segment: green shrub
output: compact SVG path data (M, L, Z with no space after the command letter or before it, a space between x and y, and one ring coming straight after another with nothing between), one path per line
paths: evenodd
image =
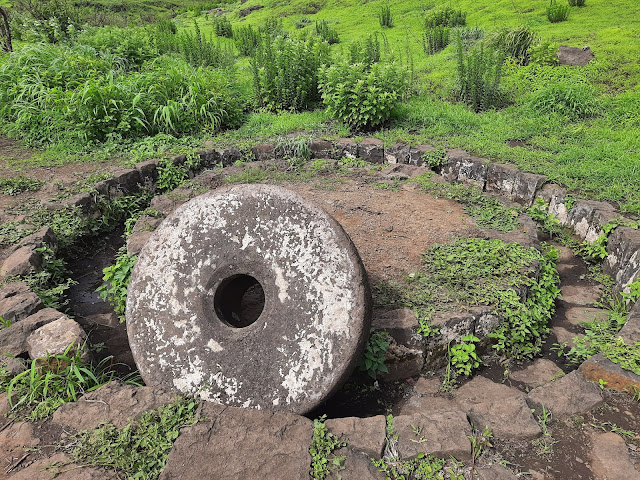
M188 63L194 66L207 66L223 68L233 65L234 61L233 55L231 51L222 47L219 43L214 42L212 38L206 38L199 28L198 23L194 21L194 31L184 31L174 37L175 41L171 51L178 52L186 59Z
M259 27L259 31L264 34L270 35L273 38L281 36L288 36L287 32L284 30L282 18L276 17L270 17L265 20L263 25Z
M366 373L375 380L379 372L385 373L388 372L387 366L385 364L387 351L390 343L389 340L389 334L385 331L379 332L371 332L362 358L358 361L358 369Z
M299 40L281 37L274 39L265 34L252 57L251 63L257 100L260 106L273 110L287 109L294 110L300 110L312 108L320 99L320 95L318 91L318 72L321 65L329 60L328 44L316 41L312 35L306 40Z
M380 7L378 15L379 23L381 27L386 28L392 28L394 24L392 13L389 5L384 5Z
M595 115L598 109L598 103L596 98L594 89L588 85L580 84L576 84L564 81L558 81L539 88L527 96L526 101L528 106L533 112L542 113L557 113L572 118L583 117L589 117Z
M426 29L423 39L423 50L428 54L434 54L443 49L449 44L450 32L450 27L436 26L435 27Z
M301 29L313 23L312 20L307 17L301 17L301 18L294 21L294 25L297 29Z
M491 49L486 49L481 46L475 48L467 54L464 53L460 36L458 36L457 55L458 66L457 73L457 84L456 91L458 98L469 105L477 112L497 107L502 103L503 95L500 84L502 76L502 68L504 60L504 55Z
M569 5L560 5L554 0L550 0L550 3L546 11L548 20L552 23L556 23L568 20L569 9Z
M573 7L574 6L581 7L585 6L585 4L586 0L568 0L568 4Z
M373 34L370 34L364 42L356 41L351 43L349 53L351 63L362 63L368 65L379 62L381 57L380 46L377 33Z
M6 195L14 196L29 191L38 191L44 183L42 181L22 176L15 176L17 177L0 178L0 192Z
M482 40L485 35L485 30L481 27L475 26L473 27L465 27L457 29L460 36L463 44L467 49L468 48L474 45L479 41Z
M330 114L335 118L343 122L350 128L354 130L367 129L381 125L390 117L393 109L403 96L406 86L406 80L403 68L393 63L389 64L376 63L370 66L362 63L352 64L344 60L334 65L323 68L321 75L320 88L323 100Z
M524 25L513 29L504 28L492 34L488 40L488 45L493 48L502 50L508 56L516 60L521 65L526 65L530 62L529 51L530 47L538 40L537 34L529 27Z
M79 43L93 47L97 51L106 51L124 60L127 66L138 68L145 62L158 56L159 52L152 37L147 29L140 27L118 28L120 27L104 27L102 28L90 28L80 34L77 40Z
M260 32L254 29L250 24L246 26L241 26L233 30L233 37L236 47L241 55L246 56L253 56L256 50L261 41L261 36Z
M330 45L340 43L339 37L337 31L331 28L326 20L321 20L320 22L316 21L316 32L319 37Z
M432 28L438 26L447 26L449 27L462 26L466 25L466 17L467 13L460 10L456 10L451 7L447 6L432 12L425 17L425 28Z
M529 62L540 65L554 66L559 64L559 60L556 54L557 48L557 44L548 42L543 42L539 44L530 46L528 51L529 57Z
M103 280L105 283L96 290L100 295L103 300L108 300L121 322L125 322L127 291L131 274L138 257L128 255L125 246L119 251L114 264L103 269Z
M220 15L213 18L213 27L215 35L220 37L233 38L233 29L231 23L228 18L224 15Z
M34 42L46 42L55 43L67 39L80 29L83 22L79 10L72 0L54 0L24 1L20 0L14 4L16 9L24 14L21 36L23 40Z

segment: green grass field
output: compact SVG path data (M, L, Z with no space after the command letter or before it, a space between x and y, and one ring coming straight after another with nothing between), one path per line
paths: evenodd
M348 53L351 44L377 32L384 63L397 62L410 77L409 88L387 122L372 131L352 133L375 136L389 144L401 141L464 149L497 162L512 163L528 171L545 174L582 196L617 202L624 212L640 215L640 15L640 4L634 0L587 0L585 8L571 8L566 22L550 23L546 16L547 0L454 1L401 1L389 3L394 21L394 28L382 28L377 17L384 1L297 0L290 2L249 0L245 3L193 2L195 10L184 12L174 19L179 32L194 32L194 19L205 36L213 35L213 21L206 9L219 6L234 28L251 25L257 28L276 17L282 19L282 26L292 36L315 32L315 21L325 20L338 34L341 42L330 47L332 61ZM272 111L257 107L249 58L239 56L227 74L234 79L233 96L241 97L245 114L242 120L223 118L204 130L192 129L193 117L179 117L176 109L149 104L145 111L146 119L160 111L166 124L147 129L149 138L129 138L101 135L85 149L61 139L38 146L46 151L38 157L40 162L102 157L130 160L132 149L136 159L175 147L181 151L195 149L208 139L227 144L247 145L297 131L313 133L329 138L350 134L347 128L330 116L320 103L312 112ZM446 5L467 12L466 25L484 29L486 39L503 28L530 27L544 44L590 47L596 58L586 68L506 64L501 85L505 95L499 107L476 113L456 98L457 65L456 46L452 44L432 56L423 52L424 17ZM0 124L5 132L17 138L28 138L0 110ZM173 113L191 126L177 133L168 129ZM233 39L219 38L219 46L229 52L235 51ZM186 102L195 113L204 103L192 94ZM126 84L132 92L149 81L146 77ZM265 6L242 17L240 11L257 5ZM214 79L198 77L199 85L215 85ZM182 89L167 91L165 95L186 95ZM0 60L0 68L9 61L6 54ZM303 18L309 19L305 27L297 28ZM63 115L57 121L72 121Z

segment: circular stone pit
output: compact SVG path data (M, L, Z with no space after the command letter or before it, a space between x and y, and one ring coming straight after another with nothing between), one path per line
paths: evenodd
M321 208L284 188L265 185L236 185L207 193L183 205L163 222L142 250L132 274L127 301L127 331L134 359L146 383L200 396L205 399L229 405L307 413L336 391L351 372L363 350L370 327L371 299L366 273L355 247L340 225Z

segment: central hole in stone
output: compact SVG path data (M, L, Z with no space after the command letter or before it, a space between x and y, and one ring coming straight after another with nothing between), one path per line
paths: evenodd
M214 306L216 313L221 320L230 326L237 328L244 328L254 323L260 316L264 308L265 301L264 290L258 281L252 276L243 274L239 274L228 278L222 281L215 293L214 300Z

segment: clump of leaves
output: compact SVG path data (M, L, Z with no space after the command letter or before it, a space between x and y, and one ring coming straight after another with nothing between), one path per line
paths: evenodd
M162 193L171 191L183 185L189 178L189 171L183 166L175 164L169 160L158 166L158 178L156 184L157 190Z
M40 189L44 182L23 176L4 178L0 179L0 191L4 194L13 196L29 191L36 191Z
M223 15L213 17L213 27L215 35L220 37L233 38L233 31L232 26L227 16Z
M121 248L115 260L114 264L103 269L103 278L104 284L98 287L97 291L103 300L108 300L114 309L114 311L119 317L122 323L125 319L127 292L131 274L137 260L137 256L127 255L126 246Z
M387 4L380 7L378 14L379 23L381 27L386 28L392 28L394 25L393 17L391 11L390 5Z
M344 463L345 457L332 455L334 451L347 445L347 442L340 439L335 435L329 431L325 423L326 415L324 415L319 418L314 420L314 432L309 452L312 459L309 473L312 479L317 480L323 480L329 475L331 471L338 471L344 468Z
M556 23L568 20L569 10L570 9L569 5L561 5L556 2L556 0L550 0L549 4L546 11L548 20L552 23Z
M385 364L387 351L390 343L388 332L381 331L383 332L371 332L364 354L358 364L360 371L366 371L369 376L375 380L379 372L386 373L388 370Z
M181 428L193 425L197 422L196 413L198 403L194 399L182 398L173 403L149 412L120 429L111 424L102 425L92 430L82 432L75 436L70 444L70 455L77 464L100 466L113 469L129 478L157 479L164 468L168 454L179 434Z
M479 367L480 363L480 359L476 351L476 344L480 340L475 336L470 334L461 338L460 342L454 345L449 348L449 361L457 376L470 376L473 370Z
M423 50L428 54L434 54L443 49L449 44L450 34L450 27L436 26L435 27L426 29L423 39Z
M507 56L512 58L517 61L520 65L527 65L530 60L530 48L538 41L538 36L529 26L523 25L515 28L504 28L492 34L488 39L489 46L503 51Z
M461 10L457 10L449 6L448 6L435 10L427 15L425 18L425 28L432 28L438 26L447 26L449 27L462 26L466 25L466 17L467 13Z
M316 33L322 40L330 45L339 43L340 42L338 34L336 30L330 27L330 26L326 20L321 20L320 22L316 21Z

